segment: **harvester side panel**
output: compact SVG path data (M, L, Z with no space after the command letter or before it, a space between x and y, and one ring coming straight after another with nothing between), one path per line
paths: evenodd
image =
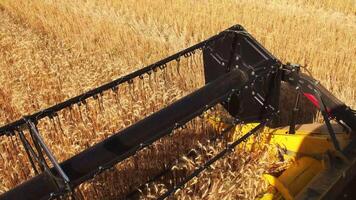
M237 117L241 120L247 122L256 122L260 121L266 117L268 112L278 111L280 83L280 74L278 73L278 69L281 64L279 60L278 60L258 43L255 39L240 26L236 25L224 31L225 35L213 41L209 42L203 51L204 66L205 74L205 80L207 83L214 80L220 76L233 69L237 68L243 71L251 77L250 81L244 90L239 94L233 95L230 104L224 104L224 106L232 116ZM267 104L268 108L265 107Z

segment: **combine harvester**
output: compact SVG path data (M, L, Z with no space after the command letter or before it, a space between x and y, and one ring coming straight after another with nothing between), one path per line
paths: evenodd
M244 135L227 144L225 149L213 157L178 184L173 187L159 198L163 199L169 197L191 179L197 176L216 161L223 157L240 144L262 129L268 129L269 138L264 141L279 148L285 155L294 158L295 162L279 176L266 175L265 178L271 183L271 190L262 197L262 199L335 199L356 175L356 146L354 137L356 132L356 115L354 111L336 98L314 79L300 72L300 66L282 63L264 48L240 25L236 25L208 39L146 67L66 101L1 127L0 132L1 137L19 137L25 148L32 166L37 173L34 177L1 195L0 199L38 199L61 198L69 195L81 184L129 157L197 117L215 105L221 104L235 120L230 124L226 122L224 131L233 130L238 125L246 124L242 130ZM168 67L167 63L177 61L182 57L187 57L196 53L202 53L206 85L162 109L64 161L59 163L43 140L41 134L36 126L44 118L51 117L61 110L78 104L90 98L95 98L103 92L111 89L115 90L120 84L127 83L158 70ZM279 101L282 82L290 84L297 92L290 126L283 128L266 128L279 114ZM296 125L295 115L302 94L319 109L326 124L312 124Z

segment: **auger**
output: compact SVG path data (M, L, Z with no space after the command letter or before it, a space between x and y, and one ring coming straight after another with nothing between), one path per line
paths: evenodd
M291 64L284 64L270 53L260 44L240 25L235 25L206 40L179 52L153 64L68 100L8 124L0 128L0 136L5 137L18 136L23 144L32 166L38 175L0 195L0 199L44 199L59 198L72 193L76 187L131 156L174 131L218 104L222 105L234 120L231 126L223 131L227 132L234 129L237 124L256 124L253 128L247 130L243 136L229 144L224 150L209 160L181 182L166 192L160 199L164 199L169 196L216 161L230 152L239 144L272 122L279 114L279 99L282 92L280 87L283 82L292 86L298 93L293 111L293 116L289 127L275 131L271 140L265 141L274 145L283 145L287 152L293 152L301 162L313 163L307 167L319 166L323 161L317 157L331 152L336 157L332 161L332 166L326 167L303 179L302 186L294 187L295 183L286 181L285 176L294 177L304 177L300 174L292 174L287 170L279 177L270 177L271 183L276 189L274 193L266 194L263 198L275 198L280 194L286 199L329 199L339 194L341 190L356 174L356 149L354 137L356 130L356 112L340 101L324 88L320 83L309 76L301 72L299 65ZM168 62L179 62L181 57L188 57L198 52L202 52L204 65L205 85L195 91L128 127L66 160L59 163L43 140L39 131L36 127L39 121L45 118L53 118L59 111L83 103L90 98L98 99L99 109L103 109L101 94L106 91L114 91L119 99L118 87L122 84L127 83L131 84L134 79L143 79L144 76L169 67ZM301 96L306 97L322 114L325 124L326 130L321 130L317 128L302 131L296 124L295 117ZM295 167L294 172L308 169L304 165ZM31 141L24 136L24 131L29 132ZM306 143L315 147L306 147L301 144ZM338 124L330 123L334 119ZM346 140L339 139L347 136Z

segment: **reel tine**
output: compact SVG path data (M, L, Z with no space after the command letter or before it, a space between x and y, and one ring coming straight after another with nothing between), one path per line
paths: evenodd
M133 84L135 82L133 81L135 80L131 79L126 82L129 84Z
M165 64L161 65L158 67L158 68L162 70L166 68L168 66Z
M82 101L81 101L77 103L77 105L79 113L80 118L82 123L85 124L85 121L83 115L82 107L83 103Z
M58 131L55 120L54 121L54 116L52 115L49 116L50 121L52 124L52 126L56 134L57 133L58 135Z
M112 92L114 93L114 97L116 102L118 106L122 107L121 102L119 96L119 88L120 87L116 86L112 88Z
M101 110L102 112L105 111L104 102L104 93L102 93L104 92L100 93L99 98L99 107L101 104Z
M68 107L69 109L69 117L71 122L74 123L75 123L73 114L74 110L73 105L72 105Z
M156 66L152 68L153 73L154 72L157 72L157 67Z
M60 130L61 130L62 134L65 135L64 130L63 130L61 121L59 116L57 112L55 116L55 117L57 120L58 125Z
M114 86L113 88L112 86L112 91L116 93L117 91L118 93L118 86Z
M188 52L184 54L184 57L187 58L191 56L193 54L190 52Z
M179 76L181 77L180 66L181 62L180 64L180 58L177 58L176 61L176 70Z
M97 102L99 110L101 114L104 112L103 99L104 93L102 92L97 95L95 95L94 94L93 99ZM97 113L98 112L94 113L97 114ZM96 109L95 110L96 112Z

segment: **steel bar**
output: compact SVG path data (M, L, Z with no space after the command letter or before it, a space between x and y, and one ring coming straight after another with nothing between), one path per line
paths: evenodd
M289 134L295 134L296 122L297 118L296 120L299 110L299 105L300 97L300 93L301 92L297 91L294 107L292 111L291 117L290 124Z
M148 180L148 181L142 184L135 190L126 196L126 199L136 199L135 196L135 195L139 193L139 191L143 190L143 189L147 184L152 183L158 180L170 172L172 167L174 166L175 162L171 162L173 163L169 163L166 169ZM221 133L214 136L215 137L209 138L209 140L210 142L219 139L223 139L227 134L228 133L239 124L237 119L236 122L235 122L224 129ZM187 153L183 154L187 156Z
M299 87L304 96L316 106L320 111L322 105L320 104L324 104L326 110L329 117L334 118L339 121L343 122L350 127L353 132L356 132L356 117L351 108L350 108L342 102L332 94L323 86L317 81L311 77L305 74L299 72L289 65L285 65L282 70L283 70L282 80L292 85L292 86ZM323 101L318 100L318 94Z
M47 156L50 161L51 161L54 167L57 171L65 183L69 183L69 179L67 176L63 171L59 165L56 158L55 158L53 154L47 146L44 141L37 129L33 122L28 120L27 123L30 129L36 138L36 140Z
M206 109L219 103L226 99L232 91L240 90L248 80L246 74L239 70L232 70L232 71L209 83L198 90L157 112L131 126L115 134L101 142L85 150L60 164L60 166L68 177L70 181L70 186L74 187L92 178L104 169L117 163L136 153L139 150L160 138L168 134L178 126L184 124L202 113ZM0 199L38 199L47 198L49 195L57 192L57 188L50 182L49 177L42 173L38 175L26 182L1 195ZM51 169L54 175L57 172L53 169Z
M247 139L252 135L265 126L266 122L265 120L258 125L250 131L244 135L243 136L227 146L226 148L210 159L207 162L200 166L192 173L188 176L181 182L168 191L158 198L158 200L164 200L176 191L182 187L188 182L195 177L196 177L214 163L218 160L222 158L234 149L237 145L241 143Z
M327 112L326 108L322 99L320 95L316 92L315 92L317 100L319 101L319 105L321 113L324 119L324 121L327 127L330 137L332 140L334 146L337 151L341 151L340 145L338 141L334 130L330 122L329 116Z
M34 161L37 161L35 162L39 163L39 160L37 160L37 157L35 153L25 136L23 132L23 131L20 130L18 133L20 139L26 152L27 156L34 171L36 175L39 174L39 173L36 166Z

